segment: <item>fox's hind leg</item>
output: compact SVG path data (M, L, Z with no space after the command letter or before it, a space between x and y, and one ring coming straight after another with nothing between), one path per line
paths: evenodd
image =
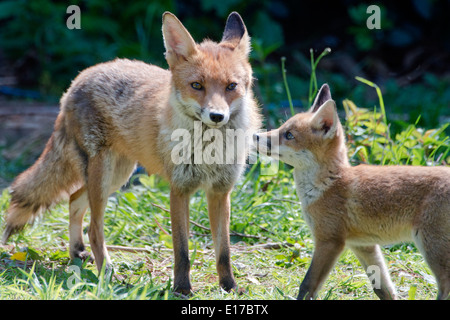
M437 300L443 300L450 299L450 229L448 226L448 222L444 222L440 226L434 225L429 228L423 227L415 232L413 232L413 236L418 247L436 278L438 286L438 293Z
M380 299L387 300L396 299L396 294L395 289L392 283L383 257L380 248L377 244L373 246L350 246L350 247L357 257L364 269L367 273L370 279L374 278L373 279L374 281L372 285L374 291ZM372 269L374 273L372 273Z
M104 240L103 227L103 218L108 196L127 182L136 165L134 161L115 155L112 151L104 150L89 159L87 170L87 183L70 197L70 253L72 258L78 257L85 260L89 255L85 248L83 241L83 218L89 205L91 209L91 223L89 227L89 238L99 272L100 272L104 259L109 267L110 261Z
M89 229L89 239L92 251L94 254L98 271L100 272L104 262L106 263L105 270L110 271L111 269L111 262L106 247L104 239L104 221L103 223L105 209L107 202L112 181L115 164L115 158L113 154L110 150L101 150L94 156L89 158L87 173L87 189L89 204L91 211L91 219Z
M70 255L71 259L79 258L84 260L90 257L90 254L86 251L85 246L83 240L83 219L89 205L88 196L86 186L84 186L70 196L69 211L69 223Z
M83 219L89 205L89 199L87 187L86 185L70 196L70 219L69 223L70 245L70 255L72 259L77 258L84 260L91 257L85 246L83 240ZM114 192L127 182L134 170L136 165L134 162L122 157L123 158L115 158L115 165L111 185L109 188L108 195Z

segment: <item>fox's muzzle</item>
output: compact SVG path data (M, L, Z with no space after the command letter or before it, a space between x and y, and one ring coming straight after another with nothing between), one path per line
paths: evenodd
M272 146L270 137L266 134L259 134L255 133L253 136L253 140L256 146L257 151L264 154L268 156L271 156L271 152Z
M213 128L217 128L222 126L228 123L230 117L229 113L225 111L215 110L207 110L206 108L202 110L201 115L202 122L206 124L208 126Z

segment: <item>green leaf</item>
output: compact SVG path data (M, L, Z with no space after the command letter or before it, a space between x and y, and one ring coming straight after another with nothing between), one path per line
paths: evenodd
M38 260L43 260L42 254L43 253L39 251L31 248L29 248L27 249L27 253L28 257L27 258L35 261Z
M161 233L159 239L167 248L172 249L173 249L173 243L172 236Z
M417 286L416 284L412 284L408 292L408 300L415 300L417 290Z
M57 250L57 251L52 253L50 256L50 260L56 261L64 258L69 258L69 254L68 251Z

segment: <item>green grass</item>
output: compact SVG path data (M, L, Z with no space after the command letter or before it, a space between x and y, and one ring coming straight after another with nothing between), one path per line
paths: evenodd
M166 184L152 177L140 177L145 184L117 194L109 201L105 222L106 244L145 248L149 251L136 253L120 251L110 252L117 276L109 281L99 281L94 265L88 264L82 265L81 280L75 288L69 288L70 278L74 273L70 270L72 262L80 266L80 261L70 262L67 252L67 206L63 204L56 207L40 221L12 239L17 244L14 251L27 251L27 262L11 260L12 252L3 249L0 258L0 299L178 299L170 292L173 266L171 239L164 232L170 232L170 220L167 212L155 206L168 207L167 198L168 189ZM232 235L232 258L234 265L234 272L238 285L246 289L244 294L226 293L218 287L211 236L207 230L191 224L191 275L195 293L191 299L288 299L296 296L299 284L305 273L311 258L313 247L309 232L301 217L289 172L283 170L275 177L258 177L236 187L232 203L233 208L231 230L243 235ZM406 294L412 286L417 286L415 299L434 298L436 289L429 281L430 272L415 248L411 247L386 249L389 267L400 292ZM320 294L319 299L374 299L368 280L352 253L345 251ZM199 192L192 200L191 219L204 226L209 226L203 193ZM268 242L287 243L293 245L275 249L265 249L260 246ZM5 208L9 197L5 191L1 198L2 212Z
M105 221L106 244L146 249L136 253L119 250L109 250L116 273L112 279L98 275L94 265L70 260L68 256L68 223L67 204L60 204L47 213L41 220L11 239L15 246L0 249L0 299L180 299L171 292L173 264L170 221L168 211L168 184L156 177L140 176L142 184L117 193L109 200ZM238 285L245 289L245 294L227 293L219 288L210 232L205 199L203 192L196 193L191 201L191 220L201 226L191 224L190 250L192 267L191 276L195 292L190 299L288 299L296 297L299 285L309 265L314 247L309 230L302 219L290 170L286 168L274 176L259 176L256 169L250 177L236 186L232 199L231 237L234 272ZM409 293L414 291L413 299L435 299L436 287L430 271L415 247L409 243L384 249L390 272L401 298L409 299ZM349 250L342 255L319 295L319 299L376 299L368 280L354 255ZM0 199L0 211L5 212L10 197L5 189ZM12 260L14 252L26 251L26 261ZM262 246L267 243L283 243L287 245L276 249L267 249ZM80 267L80 280L75 282L74 266ZM86 226L90 220L86 216ZM70 283L78 283L74 288Z

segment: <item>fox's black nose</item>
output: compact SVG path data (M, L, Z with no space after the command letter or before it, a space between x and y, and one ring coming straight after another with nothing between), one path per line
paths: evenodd
M259 142L259 138L258 134L254 133L253 136L253 141Z
M223 121L224 117L224 115L220 113L210 113L210 117L211 121L216 122L214 123L218 123L222 121Z

